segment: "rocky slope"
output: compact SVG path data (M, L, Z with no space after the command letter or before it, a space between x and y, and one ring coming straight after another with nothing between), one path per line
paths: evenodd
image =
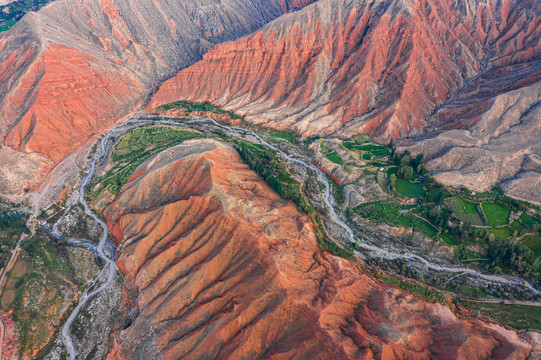
M0 146L0 156L25 157L30 164L22 170L8 172L3 166L0 170L0 193L22 191L21 183L30 182L51 164L63 157L100 130L133 110L155 85L196 61L216 43L233 39L256 30L266 23L288 11L290 5L301 6L303 1L263 0L178 1L144 0L135 2L122 0L57 0L35 13L31 12L9 30L0 34ZM30 155L12 155L13 150Z
M361 271L356 264L320 251L310 222L293 204L283 201L244 164L234 149L211 140L191 140L158 154L139 166L117 199L106 211L106 218L119 245L117 262L125 277L123 308L127 316L126 325L114 337L115 344L108 359L142 358L185 359L213 358L334 359L410 358L467 359L495 358L502 359L525 359L533 348L513 332L499 326L474 320L460 320L446 307L421 301L402 291L380 285Z
M281 17L254 34L237 41L216 46L201 61L182 71L174 78L164 83L150 103L149 108L175 100L208 100L248 115L252 120L280 127L291 127L306 135L349 135L362 132L388 138L420 134L430 123L452 123L451 127L472 125L488 109L493 96L538 82L541 77L541 5L535 1L505 0L501 1L461 0L451 2L409 1L322 0L295 13Z
M541 143L538 138L541 133L541 82L537 84L496 96L491 102L491 107L472 128L450 130L429 138L413 143L405 144L404 149L408 149L414 153L423 152L428 160L427 167L434 172L437 179L446 184L457 187L464 185L475 191L485 191L498 184L508 195L541 205Z

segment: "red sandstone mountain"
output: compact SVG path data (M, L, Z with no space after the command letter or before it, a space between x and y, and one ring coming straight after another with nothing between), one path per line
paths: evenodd
M9 30L0 34L0 143L0 158L8 164L0 169L0 193L20 192L25 181L32 182L42 170L61 159L95 134L135 109L147 95L151 88L197 60L216 43L237 38L253 31L292 8L303 6L307 1L261 0L180 1L144 0L137 1L113 0L56 0L36 13L29 13L18 23Z
M402 137L420 134L427 125L447 124L447 128L466 127L478 121L481 115L489 109L496 95L531 85L541 80L541 2L532 0L508 0L408 1L322 0L295 13L283 16L251 35L237 41L218 45L205 55L203 60L184 70L161 86L147 108L180 99L214 102L248 115L249 119L278 127L293 128L306 135L349 135L362 132L384 137Z
M127 326L114 336L115 344L108 359L150 358L173 359L229 358L294 359L484 359L524 359L532 352L532 346L520 339L516 333L493 324L458 319L446 306L426 303L402 291L378 284L354 263L319 250L311 222L290 202L284 201L247 167L232 148L211 140L194 140L169 149L149 159L138 168L117 199L106 211L106 218L119 245L117 262L125 277L124 310L130 316Z
M345 135L364 132L383 137L415 136L426 130L466 129L488 116L497 99L515 92L531 93L541 77L541 4L533 0L383 1L307 0L234 0L183 2L104 0L57 0L36 13L31 13L10 30L0 34L0 160L0 193L19 193L25 184L34 184L43 172L92 136L138 107L155 85L195 62L215 44L252 33L243 39L215 46L201 61L187 68L161 86L148 107L180 99L209 100L247 114L249 119L274 126L295 129L304 134ZM526 166L507 171L500 166L510 158L496 153L497 161L485 158L468 164L492 163L494 170L487 182L465 169L468 183L480 183L485 188L502 181L515 195L522 194L532 178L539 179L539 173L534 171L539 153L529 146L510 149L518 163L523 154L534 154L521 160ZM486 139L469 140L469 133L451 141L445 140L420 146L431 149L428 158L438 157L450 148L462 147L466 136L467 148L484 146ZM451 158L432 163L431 168L438 172L453 172L463 165ZM517 110L526 115L539 103L539 97ZM504 117L515 112L511 101L498 112ZM483 128L478 131L492 139L502 135ZM527 126L519 134L535 131L535 126ZM512 140L501 140L506 144L519 141L515 135ZM518 183L513 180L519 174L525 175ZM483 149L476 152L482 156L488 152ZM272 19L276 20L256 32Z

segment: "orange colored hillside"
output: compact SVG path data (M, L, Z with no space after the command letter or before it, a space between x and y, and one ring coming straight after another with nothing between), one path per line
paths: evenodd
M141 358L184 359L216 358L311 359L481 359L489 357L497 359L525 359L533 348L514 332L475 320L459 320L446 306L424 302L403 291L380 285L354 263L319 250L311 222L292 203L284 201L242 162L238 154L231 148L212 140L193 140L169 149L149 159L139 167L114 203L106 211L106 218L118 244L117 263L125 277L124 310L128 317L126 327L114 335L115 343L108 359L126 359L136 354Z

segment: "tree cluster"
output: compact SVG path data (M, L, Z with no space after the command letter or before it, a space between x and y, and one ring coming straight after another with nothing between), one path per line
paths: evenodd
M446 228L451 214L450 210L438 206L431 208L428 212L428 218L432 224L433 224L441 228Z
M243 160L267 182L271 188L284 198L291 200L298 205L301 210L309 214L314 212L313 206L308 205L302 193L300 184L290 176L286 169L285 163L279 159L273 151L268 149L262 149L252 150L252 148L239 143L236 148Z
M16 212L8 211L4 211L0 213L0 230L13 230L14 233L21 230L26 231L25 220L27 216L25 214Z
M398 167L396 175L400 178L407 181L411 180L415 176L423 176L427 174L427 170L424 164L424 154L418 154L414 159L408 150L404 151L402 154L396 153L393 148L391 159Z
M520 274L525 274L533 270L533 266L534 254L530 249L522 245L515 245L508 243L501 243L491 242L488 247L487 256L491 259L493 264L508 266Z

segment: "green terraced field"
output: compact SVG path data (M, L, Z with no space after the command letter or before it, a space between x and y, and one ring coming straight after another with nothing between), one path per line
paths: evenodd
M458 213L465 213L466 211L463 201L460 198L456 197L453 197L445 199L445 204L449 207L451 211Z
M146 159L160 151L177 144L183 141L203 137L200 133L194 131L175 128L167 126L154 126L142 128L134 129L123 136L113 149L110 160L114 165L103 178L96 179L95 184L100 183L101 186L94 196L98 196L105 190L109 191L114 194L118 194L123 186L136 168Z
M339 165L343 165L344 163L344 162L340 156L338 155L336 151L335 151L325 155L325 157L334 163L338 164Z
M298 144L298 136L294 133L290 131L281 130L273 129L266 129L265 133L270 137L272 138L284 140L293 144Z
M350 150L354 150L368 153L374 156L375 157L382 157L390 154L390 152L388 148L380 145L368 144L358 145L352 142L345 142L344 141L343 146Z
M364 204L356 208L357 212L360 215L365 218L372 220L376 222L387 223L391 225L400 225L397 220L399 213L399 211L405 209L405 207L393 203L387 202L376 202L374 203L370 203Z
M508 224L508 219L510 214L510 210L503 207L497 204L493 203L483 203L482 206L483 210L485 213L489 222L493 226L499 226Z
M471 225L478 226L483 226L485 225L481 217L478 213L454 212L456 213L452 214L457 218L464 223L467 223Z
M496 238L505 239L509 238L512 234L512 233L510 229L505 227L506 228L489 229L489 232L494 234Z
M472 214L478 214L477 204L475 204L464 200L462 201L464 206L465 212Z
M389 149L383 146L370 144L364 144L366 145L355 146L354 149L368 152L377 157L382 157L390 154L390 153Z
M534 253L536 257L541 257L541 236L539 235L529 235L525 237L521 240L521 244L529 248Z
M396 182L396 189L399 194L406 197L411 198L421 198L425 196L427 192L423 189L423 185L419 183L414 183L398 178Z
M447 245L451 246L455 246L459 244L459 243L455 241L452 237L447 234L442 232L438 235L441 240Z
M426 221L412 215L404 216L406 215L401 215L397 218L400 224L406 227L412 227L422 232L429 237L433 237L438 234L438 230Z
M519 219L523 224L527 226L531 226L537 223L537 222L534 218L530 216L525 213L523 213Z

